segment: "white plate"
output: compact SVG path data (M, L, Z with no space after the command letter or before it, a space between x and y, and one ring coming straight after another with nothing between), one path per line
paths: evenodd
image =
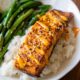
M79 27L80 27L80 14L78 9L74 3L73 4L72 0L41 0L41 1L46 4L50 4L54 7L53 8L61 10L68 12L72 12L74 14L76 26ZM77 41L76 50L74 55L69 63L66 68L55 76L50 78L51 79L45 79L48 80L57 80L61 78L74 68L78 63L80 60L80 49L79 51L80 47L80 32L77 38ZM13 80L13 79L2 77L0 77L0 80Z

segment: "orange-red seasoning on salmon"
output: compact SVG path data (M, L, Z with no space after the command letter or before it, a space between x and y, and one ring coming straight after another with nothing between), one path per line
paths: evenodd
M23 42L23 43L20 48L17 56L15 62L15 67L20 70L33 76L40 76L40 74L47 64L48 64L50 56L51 56L51 53L56 44L61 37L62 35L65 31L65 29L68 25L71 14L69 13L62 12L57 10L51 10L49 11L38 20L32 27L30 31L26 36Z

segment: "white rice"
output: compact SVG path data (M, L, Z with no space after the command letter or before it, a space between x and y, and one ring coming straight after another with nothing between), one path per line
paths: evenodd
M69 36L70 36L68 40L67 41L63 38L59 40L59 41L54 49L54 50L50 59L50 62L49 63L43 71L41 75L42 77L51 74L49 73L53 73L53 75L57 73L61 68L62 67L64 66L64 63L72 57L74 49L75 49L75 44L76 40L74 36L74 34L71 28L69 28ZM35 80L35 78L33 78L26 74L22 72L21 72L15 68L13 63L14 59L14 58L18 52L18 50L21 44L21 40L22 41L24 37L17 36L15 37L14 38L11 42L8 48L8 52L6 53L4 57L4 61L2 65L1 66L0 71L0 75L1 75L14 78L18 78L20 80Z

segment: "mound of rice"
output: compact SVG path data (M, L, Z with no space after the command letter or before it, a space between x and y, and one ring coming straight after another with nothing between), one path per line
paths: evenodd
M63 35L63 36L59 41L54 49L51 57L50 60L49 64L45 67L47 68L44 68L43 73L42 71L41 77L44 77L52 73L53 73L54 76L64 65L65 65L66 61L70 59L72 57L74 49L75 49L75 45L76 39L74 36L74 34L72 30L72 28L68 28L68 36L69 34L67 41L64 37L67 35ZM21 44L21 42L25 36L23 37L18 36L14 37L14 38L11 42L8 48L8 52L5 54L4 61L1 66L0 69L0 75L1 75L14 78L18 78L20 80L35 80L35 78L31 77L28 75L22 72L21 72L15 68L13 63L14 61L14 59L16 55L18 52L18 50Z

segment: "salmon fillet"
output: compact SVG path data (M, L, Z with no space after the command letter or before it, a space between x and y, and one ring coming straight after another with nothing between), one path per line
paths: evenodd
M40 74L47 64L48 64L50 56L51 56L51 53L56 44L61 37L64 32L65 32L65 28L67 28L69 21L71 17L71 15L72 14L63 12L56 10L51 10L49 11L44 15L32 26L30 32L29 30L28 36L27 34L18 52L18 55L16 56L15 63L15 67L20 70L24 72L33 76L38 76L36 77L40 76Z

